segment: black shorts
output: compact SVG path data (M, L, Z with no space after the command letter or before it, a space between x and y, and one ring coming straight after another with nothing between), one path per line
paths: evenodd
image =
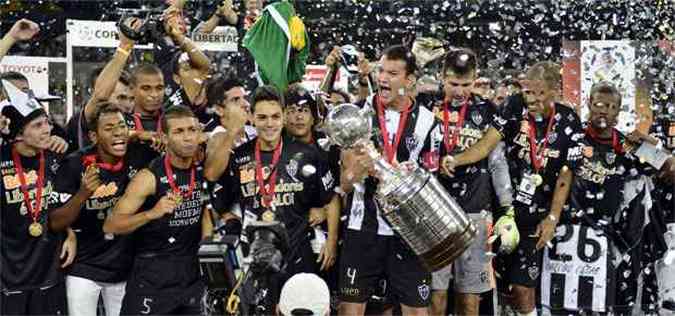
M136 256L132 272L127 282L125 295L122 304L121 315L199 315L203 314L206 287L200 275L198 257L160 257L144 258Z
M380 286L381 280L386 280L389 292L394 300L408 306L415 307L426 307L430 305L431 275L418 258L398 237L390 236L384 236L352 230L346 230L340 261L340 275L339 279L340 297L342 301L357 303L365 303Z
M513 284L533 288L538 286L541 272L543 256L543 250L536 251L536 245L539 237L529 237L535 231L520 231L520 241L517 247L511 254L498 256L496 262L496 269L502 277L500 290Z
M11 292L5 292L0 295L0 315L67 315L67 305L65 283L61 282L46 289L40 289Z

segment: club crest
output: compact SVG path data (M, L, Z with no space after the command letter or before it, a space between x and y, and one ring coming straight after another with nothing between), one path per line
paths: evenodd
M423 300L427 300L429 296L430 292L430 289L428 285L424 284L419 286L418 287L418 291L420 296Z
M529 267L528 268L528 273L529 277L533 280L536 280L539 275L539 268L535 266L531 266Z
M478 111L474 111L473 113L472 111L471 118L472 120L475 125L480 126L483 121L483 119L479 112Z
M293 159L289 161L289 162L286 166L286 171L289 176L295 181L297 181L296 176L296 175L298 171L298 162L294 159Z

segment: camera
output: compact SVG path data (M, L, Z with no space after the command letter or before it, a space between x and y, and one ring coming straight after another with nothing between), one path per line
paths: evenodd
M281 222L275 221L270 222L254 221L245 228L245 233L250 244L249 253L251 259L250 270L251 275L259 275L282 272L283 268L284 259L289 249L289 244L287 232L285 227Z
M131 26L131 20L136 17L129 15L123 15L119 21L118 26L121 32L128 38L140 44L156 43L165 36L165 32L163 24L162 15L160 14L150 14L143 20L142 25L138 30L134 30Z

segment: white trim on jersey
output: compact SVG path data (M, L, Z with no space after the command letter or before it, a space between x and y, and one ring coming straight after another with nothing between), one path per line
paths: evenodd
M363 222L365 209L364 199L365 189L363 182L354 184L353 195L351 210L349 218L348 228L355 230L361 230Z
M413 135L414 139L409 140L410 137L402 137L399 146L408 146L409 157L409 161L417 162L428 136L432 138L431 129L434 125L434 114L429 110L422 106L418 106L416 124L413 130ZM365 209L364 201L365 189L365 180L357 185L355 185L349 219L348 228L355 230L361 230L363 225ZM394 131L389 134L389 142L393 143L396 135L401 113L393 110L385 109L385 123L388 131ZM377 235L390 236L394 236L393 230L380 214L380 209L376 202L376 216L378 225L377 230ZM371 95L366 101L365 106L373 106L373 102L375 95Z
M253 139L257 136L257 131L254 127L247 125L244 126L244 131L245 139L238 139L235 143L235 148L240 146L245 143ZM208 137L210 138L219 133L223 133L227 131L228 130L221 125L216 126L211 132L208 133Z

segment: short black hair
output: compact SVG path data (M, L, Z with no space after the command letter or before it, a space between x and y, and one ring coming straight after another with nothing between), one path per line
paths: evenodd
M94 104L97 109L93 117L91 122L88 122L90 130L96 132L98 127L99 120L104 114L113 113L119 113L123 115L122 111L118 107L111 103L107 101L101 101Z
M617 87L611 83L607 81L600 81L592 85L591 90L589 96L589 100L592 104L594 95L599 94L597 93L607 94L611 95L616 98L617 104L620 107L622 102L622 97Z
M499 86L507 87L512 86L520 90L522 89L522 85L520 83L517 79L512 77L508 77L508 78L502 80L499 84Z
M196 118L196 117L192 110L185 106L180 105L176 105L170 107L162 114L161 123L163 133L167 134L169 130L168 121L171 119L182 118L187 117Z
M294 84L289 86L284 96L286 107L288 107L293 105L301 107L307 107L310 111L316 123L317 123L319 119L318 106L317 102L308 90L304 88L301 84Z
M223 103L226 98L225 93L233 88L238 87L244 87L243 82L236 78L225 78L220 76L216 76L216 77L208 81L206 86L207 104L212 105L218 105Z
M254 112L257 103L265 101L274 101L278 103L283 111L284 107L284 101L279 92L274 86L270 85L265 85L257 88L254 93L251 108L251 112Z
M338 89L334 89L330 91L331 95L333 93L335 93L339 95L344 98L344 99L346 103L350 103L351 102L351 98L349 94L346 92L342 90Z
M27 77L24 75L18 72L12 71L7 71L9 72L0 73L0 80L17 81L28 81Z
M148 63L144 63L136 66L132 69L130 79L129 81L131 85L135 85L137 84L138 76L141 75L149 75L153 74L162 75L162 71L161 70L157 65Z
M128 72L123 70L120 75L118 79L118 81L122 83L123 85L128 86L130 85L130 75Z
M442 69L442 76L446 77L450 71L455 75L461 77L472 74L476 74L477 68L477 58L475 53L471 49L459 47L449 51L445 56Z
M406 46L400 45L395 45L386 49L383 53L384 58L390 60L400 60L405 62L406 66L406 75L416 75L417 71L416 57L412 53Z

